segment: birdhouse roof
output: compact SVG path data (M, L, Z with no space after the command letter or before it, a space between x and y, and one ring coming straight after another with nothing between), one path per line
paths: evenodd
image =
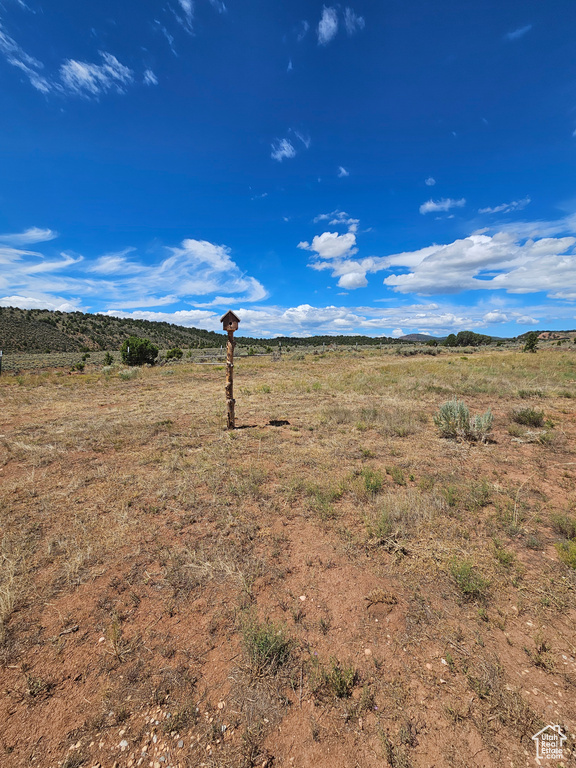
M220 322L224 323L226 321L234 320L239 323L240 322L240 318L238 318L236 314L231 310L229 310L220 318Z

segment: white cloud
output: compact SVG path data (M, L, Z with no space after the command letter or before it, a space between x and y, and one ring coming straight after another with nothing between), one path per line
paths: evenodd
M387 257L380 264L385 268L402 266L411 270L404 274L394 274L384 279L384 284L400 293L445 294L471 290L504 290L510 293L527 293L545 291L553 298L576 299L576 256L570 252L576 243L575 237L549 238L519 242L510 234L501 232L493 236L483 235L473 235L446 245L430 246L419 251Z
M261 337L284 335L301 337L319 334L337 335L361 333L372 336L383 335L397 337L413 332L441 335L461 330L479 328L486 329L486 310L482 307L439 306L435 304L413 304L388 308L327 306L317 307L306 303L292 307L271 306L235 309L241 321L240 332ZM203 310L193 309L174 312L162 312L142 310L131 312L111 310L104 314L161 321L221 331L219 320L220 313L209 309ZM526 325L536 325L538 321L511 310L510 315L511 321ZM546 322L541 317L538 322Z
M79 311L82 305L79 298L76 302L72 302L52 296L40 297L14 295L12 296L5 296L0 298L0 306L9 307L11 306L23 309L46 309L54 311L69 312Z
M496 310L494 310L487 313L483 316L483 321L487 324L502 323L509 322L509 316L503 312Z
M145 85L158 85L158 78L152 70L148 69L144 72L143 81Z
M0 51L5 57L9 64L21 70L27 77L34 88L43 93L48 94L52 89L52 85L46 77L41 73L44 68L43 63L26 53L10 35L8 35L0 21Z
M529 24L518 28L510 32L505 35L505 39L512 41L519 39L529 32L532 28L532 24Z
M334 232L325 232L314 237L311 244L305 241L299 243L298 248L311 251L316 253L320 259L337 259L352 255L357 252L355 234L351 232L341 235Z
M296 130L292 131L297 138L304 146L307 150L310 147L311 143L311 137L306 134L304 134Z
M425 184L428 186L433 186L436 184L436 180L432 177L428 177L425 181Z
M272 149L271 158L281 163L283 159L290 159L296 156L296 151L292 143L287 139L277 139L272 143L271 148Z
M351 8L347 7L344 14L344 21L347 33L350 35L354 34L356 31L364 29L365 25L365 21L363 17L356 14Z
M40 253L20 249L0 243L0 292L45 300L54 294L82 296L85 301L94 300L117 308L159 306L184 300L193 301L198 307L230 301L241 302L259 301L267 297L267 291L258 280L245 274L232 259L230 249L225 246L194 239L186 239L177 247L166 248L167 256L152 263L143 263L133 257L135 249L129 248L90 259L63 253L56 258L48 258Z
M351 218L346 212L338 210L332 211L334 212L319 215L314 218L314 223L318 223L322 221L328 221L329 225L336 226L341 225L347 227L350 232L357 232L359 223L359 219Z
M339 166L338 170L338 174L337 174L339 178L347 177L350 175L349 171L342 166Z
M478 211L481 214L489 214L509 212L523 209L530 204L531 200L529 197L523 199L518 201L512 201L511 203L503 204L493 207L489 207L483 208Z
M218 13L222 14L227 12L227 8L225 4L222 0L210 0L211 5L218 11Z
M32 227L22 233L4 234L5 235L0 234L0 243L3 243L11 245L28 245L41 242L49 241L58 237L58 233L49 229L41 229L37 227Z
M338 18L336 9L332 7L328 7L324 6L317 31L318 37L318 43L321 45L326 45L334 38L337 33L338 27Z
M64 89L70 93L85 97L96 97L103 93L112 90L120 93L124 92L125 86L133 82L134 74L132 70L120 63L116 57L106 52L99 53L104 61L101 65L71 60L67 60L60 68L60 75Z
M297 33L297 41L300 42L305 38L309 29L309 23L305 20L300 22Z
M182 25L188 30L191 31L193 22L194 12L194 4L192 0L178 0L179 4L184 15L183 18L177 17Z
M426 214L432 212L446 212L453 208L465 207L466 201L464 198L457 200L448 198L444 198L437 201L432 200L432 199L424 203L420 206L419 211L422 214Z

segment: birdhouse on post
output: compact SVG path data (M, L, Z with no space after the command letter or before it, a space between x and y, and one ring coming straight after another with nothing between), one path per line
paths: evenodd
M235 330L237 330L240 320L235 313L230 310L219 319L223 325L223 330L228 333L227 350L226 375L226 387L225 387L227 406L227 428L232 431L235 427L235 401L233 395L233 357L235 344L233 336Z
M224 331L237 331L240 320L233 311L229 310L220 320L222 322Z

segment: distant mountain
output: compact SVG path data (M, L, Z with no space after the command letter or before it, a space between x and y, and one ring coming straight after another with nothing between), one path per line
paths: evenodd
M427 334L417 333L414 333L400 336L398 340L405 341L416 342L420 342L424 343L428 341L434 340L438 342L443 341L445 337L435 337Z

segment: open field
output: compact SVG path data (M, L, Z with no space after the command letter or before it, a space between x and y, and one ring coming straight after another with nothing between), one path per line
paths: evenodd
M547 724L561 724L568 737L563 765L576 765L576 351L556 346L531 355L505 349L409 356L366 350L240 358L235 369L237 431L225 432L224 370L189 362L140 370L87 368L84 375L25 372L0 379L0 765L78 768L294 766L300 768L534 766L535 750L531 736ZM433 419L441 405L456 395L476 414L493 411L493 432L486 442L441 437Z

